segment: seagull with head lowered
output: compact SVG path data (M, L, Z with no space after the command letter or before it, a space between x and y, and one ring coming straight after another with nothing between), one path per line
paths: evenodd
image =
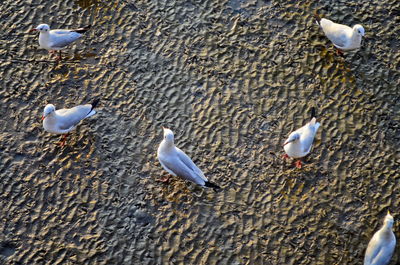
M339 53L343 51L353 50L360 48L361 44L362 37L365 35L365 31L362 25L357 24L352 27L345 25L336 23L328 19L322 18L316 13L314 13L317 22L322 29L326 36L333 44L337 48Z
M194 163L189 156L186 155L182 150L175 146L174 141L174 136L173 132L169 129L163 127L164 137L158 148L157 155L159 161L164 169L169 173L174 176L178 176L204 187L210 187L215 190L221 188L218 186L208 181L204 174Z
M65 48L69 45L77 40L82 37L84 33L90 29L90 25L83 28L67 30L68 29L60 29L50 30L49 25L45 24L41 24L34 28L29 31L40 31L39 37L39 41L40 47L48 50L52 53L58 50L59 52L59 59L61 59L61 50Z
M389 263L394 251L396 244L396 238L392 230L394 219L390 214L389 210L384 220L384 224L373 236L368 245L365 255L364 261L364 265L386 265Z
M287 139L284 143L284 149L286 153L284 156L284 158L292 157L293 158L299 159L307 155L311 150L314 138L321 123L316 122L316 118L314 116L307 124L291 133ZM297 169L302 167L301 161L297 159L296 164Z
M66 138L69 132L73 130L82 120L96 114L95 108L99 101L97 98L92 104L79 105L69 109L61 109L57 110L53 104L49 104L45 106L42 118L44 128L47 132L55 134L63 134L63 137L60 143L61 147L65 145Z

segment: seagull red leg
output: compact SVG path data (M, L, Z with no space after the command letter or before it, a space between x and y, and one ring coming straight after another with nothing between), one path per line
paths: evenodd
M301 169L302 168L302 164L301 160L297 160L295 163L296 168Z
M287 154L283 154L285 155L282 155L282 159L283 159L286 160L284 159L289 159L289 156Z
M157 179L158 182L167 183L168 183L170 179L169 179L168 175L167 177L163 177L162 179Z
M337 55L342 56L343 58L344 54L343 51L337 48L336 49Z
M61 147L65 146L66 141L68 134L69 133L65 134L62 136L61 142L60 140L59 144Z
M58 55L56 50L51 50L49 51L50 55L55 57L56 61L60 61L62 59L61 54L61 50L60 50Z
M61 50L59 50L59 57L58 55L57 59L59 62L62 58Z

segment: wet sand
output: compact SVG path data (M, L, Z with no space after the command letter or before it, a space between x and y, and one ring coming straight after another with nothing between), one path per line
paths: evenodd
M334 264L361 264L370 238L381 225L387 210L392 212L395 220L400 218L399 154L400 80L399 18L400 2L393 0L357 2L319 1L116 1L37 1L33 4L18 0L5 0L0 13L1 32L0 59L1 78L0 97L1 122L0 137L0 263L9 264ZM156 157L156 150L162 138L162 125L174 130L177 145L193 158L209 179L223 187L223 191L216 193L175 178L167 185L155 181L166 175ZM59 138L44 131L40 122L44 106L49 102L60 108L88 102L95 98L101 98L97 114L81 123L70 137L64 149L56 145ZM312 13L317 8L321 14L346 24L364 24L366 37L359 51L347 53L345 59L338 56L313 19ZM66 51L65 60L58 64L43 50L38 50L37 35L26 32L41 23L48 23L53 28L72 28L92 24L92 28L83 39ZM309 121L311 107L316 107L320 126L311 154L300 171L281 159L283 142L288 133ZM397 264L400 260L398 243L391 264ZM395 223L395 233L399 239L399 226Z

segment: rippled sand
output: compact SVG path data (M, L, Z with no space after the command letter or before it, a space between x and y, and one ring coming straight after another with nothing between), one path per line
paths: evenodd
M369 239L380 226L388 208L400 220L399 149L400 79L399 18L400 2L396 0L346 1L166 1L41 1L4 0L0 14L1 31L0 60L1 77L0 96L1 124L0 133L0 262L7 264L339 264L361 264ZM162 126L170 127L175 133L177 145L189 154L210 179L224 187L219 193L199 188L174 177L169 185L155 181L166 175L156 158L156 150L162 138ZM65 149L55 145L59 138L43 131L40 121L43 107L50 102L60 108L90 101L97 97L101 98L98 114L83 122L71 136ZM346 24L362 23L367 31L361 51L346 54L346 58L337 57L332 47L313 20L312 13L317 7L321 14ZM76 27L92 24L92 28L83 39L67 51L66 60L58 64L43 50L38 50L37 35L26 33L28 29L45 22L56 28ZM317 135L313 151L302 170L295 169L290 163L281 160L283 142L290 131L308 122L313 105L322 125ZM400 263L399 243L390 264ZM399 226L395 224L395 234L399 237Z

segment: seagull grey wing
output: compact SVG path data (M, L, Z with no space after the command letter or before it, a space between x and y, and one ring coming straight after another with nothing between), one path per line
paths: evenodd
M183 163L191 169L200 177L205 181L209 181L208 180L205 176L203 172L197 167L190 157L185 154L182 150L176 147L177 153L178 153L178 157L182 160Z
M342 47L346 47L349 38L345 30L338 30L336 31L330 31L326 32L326 36L333 42L333 44L339 48Z
M162 160L166 168L173 172L178 176L188 180L195 183L203 186L205 185L205 181L204 180L200 178L196 178L197 174L194 174L193 170L190 168L186 166L178 156L174 156L174 157Z
M309 153L311 150L314 138L313 136L308 136L308 137L303 139L302 143L303 149L302 151L306 153Z
M314 126L310 126L306 125L308 127L303 129L300 138L301 145L302 147L302 151L306 153L308 153L312 150L311 149L315 136L316 132L314 128Z
M65 29L54 29L56 30L51 30L50 33L53 34L53 33L61 35L64 34L68 34L72 31L71 30Z
M375 257L371 260L371 264L381 265L385 265L388 264L392 256L393 252L387 247L382 247L382 245L379 249L379 251Z
M364 259L364 264L371 264L373 260L374 257L376 257L380 250L379 243L376 239L374 235L373 237L370 241L367 247L367 248Z
M174 176L177 176L171 169L166 166L162 159L163 158L158 157L159 159L159 161L163 168L169 173Z
M75 41L81 37L82 35L78 33L69 31L68 31L61 33L57 33L53 34L51 38L51 42L50 46L53 48L63 48L67 46ZM59 32L61 31L56 31Z
M92 109L92 105L88 104L84 105L81 105L74 107L70 109L61 109L56 111L59 116L59 128L63 130L66 130L71 128L75 126L82 120L90 113Z

